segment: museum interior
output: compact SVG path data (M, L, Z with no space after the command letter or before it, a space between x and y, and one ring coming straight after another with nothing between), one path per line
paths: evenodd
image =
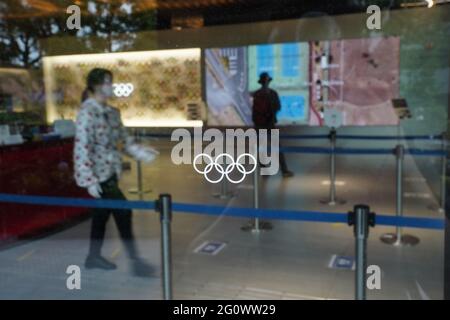
M448 149L448 112L450 104L450 0L346 0L342 1L244 0L6 0L0 2L0 299L122 299L155 300L165 299L296 300L435 300L450 299L450 215ZM68 278L79 272L81 283Z

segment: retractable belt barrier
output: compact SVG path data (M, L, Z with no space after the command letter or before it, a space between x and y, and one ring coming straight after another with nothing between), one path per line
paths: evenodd
M340 134L336 135L336 139L357 140L439 140L443 139L443 135L422 135L400 136L374 135L369 136L367 135L351 135ZM299 139L329 139L329 134L281 134L280 137L282 139L290 139L294 140ZM142 137L161 138L170 138L172 134L156 133L147 133L142 135Z
M172 207L173 211L188 213L194 213L208 215L219 215L237 217L255 217L276 220L291 220L315 222L336 223L347 223L347 213L296 210L258 209L242 207L232 207L212 205L194 204L173 202ZM0 193L0 202L15 203L34 205L57 206L82 207L95 208L125 209L152 210L158 209L154 201L117 200L73 198L63 197L37 196ZM376 221L376 225L407 227L429 229L444 229L444 220L435 218L407 217L399 217L388 215L381 215L377 214Z
M320 154L349 154L353 155L357 154L364 155L374 155L378 154L395 155L395 148L340 148L318 147L287 146L289 147L280 147L279 150L280 152L291 153L297 153ZM442 156L446 155L446 152L442 150L429 150L423 149L411 148L409 149L405 149L405 154L408 154L420 156Z
M370 226L381 225L401 227L408 227L440 230L444 228L444 219L378 215L370 212L369 205L355 205L353 211L346 213L308 211L286 210L235 207L182 203L173 203L170 194L162 194L157 201L134 201L95 199L87 199L60 197L38 196L10 194L0 193L0 202L17 203L35 205L64 206L98 208L154 210L160 212L161 232L161 253L163 298L167 300L173 300L171 238L171 231L172 211L201 214L239 217L262 218L281 220L291 220L313 222L338 223L345 223L354 227L356 267L355 278L355 299L362 300L366 298L365 284L367 247L367 240Z
M371 136L363 135L346 135L338 134L337 137L339 139L360 140L439 140L443 139L443 135L442 134L438 135L420 135L402 136L398 136L376 135Z
M279 151L289 153L322 154L330 154L330 199L323 202L332 205L346 202L336 199L335 182L335 156L339 154L346 155L395 155L397 160L397 205L396 216L371 213L368 205L355 205L352 211L347 213L291 210L263 209L259 208L258 170L255 171L253 182L254 186L253 208L181 203L173 202L170 194L162 194L156 201L142 201L143 190L142 183L142 175L138 166L138 193L141 201L133 201L40 196L10 194L0 193L0 202L17 203L29 205L61 206L99 208L122 209L156 210L160 213L161 231L161 253L163 298L167 300L173 299L172 279L171 230L172 211L201 214L240 217L248 217L254 219L254 223L249 229L253 231L258 231L266 228L259 219L285 220L330 223L345 223L354 227L356 267L355 278L355 299L362 300L366 298L365 286L367 243L369 228L377 225L392 226L396 227L396 235L386 234L385 243L401 244L405 237L401 233L401 228L405 227L438 230L444 229L445 225L444 219L414 217L404 217L402 202L402 184L403 158L404 154L419 156L439 156L443 158L440 207L444 209L445 201L445 157L447 153L445 135L413 136L372 136L338 135L334 129L327 135L279 135L283 139L330 139L330 147L306 147L298 146L280 147ZM395 148L378 148L374 149L360 148L336 148L336 139L397 140L442 140L442 150L427 150L414 148L406 149L400 144ZM139 138L146 137L170 137L170 134L139 134Z

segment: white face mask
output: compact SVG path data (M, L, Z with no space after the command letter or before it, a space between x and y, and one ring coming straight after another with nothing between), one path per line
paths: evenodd
M101 92L105 97L109 98L113 96L113 89L112 85L106 84L101 87Z

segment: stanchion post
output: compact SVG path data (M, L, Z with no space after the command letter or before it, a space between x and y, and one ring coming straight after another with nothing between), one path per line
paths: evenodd
M143 184L142 173L142 162L138 160L136 160L137 178L137 188L133 188L129 189L129 193L134 194L138 194L139 198L139 200L143 200L143 195L151 192L151 190L144 190ZM139 143L141 142L141 136L139 130L140 129L136 129L135 134L135 141Z
M259 164L257 160L256 167L256 168L253 175L253 205L254 209L259 209L259 173L260 175ZM255 232L259 232L259 218L255 216L254 226L254 230Z
M403 167L404 153L404 149L403 145L397 145L396 150L396 217L403 217ZM397 224L396 228L396 232L397 242L401 242L402 230Z
M256 165L255 169L253 173L253 209L259 209L259 201L260 199L259 195L260 189L259 185L260 169L259 158L258 147L259 146L255 145L255 153ZM273 227L271 223L266 221L261 221L257 216L252 221L240 228L244 231L251 231L258 234L261 230L271 230Z
M233 192L228 190L228 180L226 179L222 179L221 184L221 191L218 193L214 193L213 196L217 198L224 199L229 199L235 196ZM224 158L224 162L222 166L222 170L225 171L226 169L226 161Z
M404 149L404 145L398 144L395 149L396 163L396 217L399 218L403 217L403 181ZM400 245L410 245L412 246L418 244L420 240L416 237L411 235L402 235L402 228L398 225L396 225L396 231L394 234L392 233L383 234L380 239L383 242L387 244L399 246Z
M143 196L142 175L142 165L141 161L137 161L137 171L138 189L139 199L142 200Z
M441 159L440 182L439 192L438 205L431 204L428 208L433 211L437 211L440 213L445 213L446 195L446 185L447 163L447 137L446 132L443 132L440 137L441 137L441 148L442 154Z
M222 195L227 195L227 179L222 179L221 189Z
M446 197L446 190L447 158L447 144L446 133L444 132L441 137L442 141L441 147L442 147L441 169L440 199L440 205L439 212L443 213L445 211Z
M335 204L336 191L335 184L335 178L336 174L335 170L336 160L335 150L336 146L336 130L333 128L330 133L331 152L330 161L330 204Z
M444 282L443 295L444 300L450 300L450 213L449 202L447 201L444 208L444 219L445 223L444 236L443 268L444 272L443 281ZM447 196L447 194L450 189L450 172L446 170L445 184L447 184L445 189L446 191L444 196ZM443 143L447 144L449 140L449 131L446 131L443 136ZM445 148L446 157L445 162L450 161L450 156ZM450 120L450 114L446 117ZM448 125L446 130L449 130Z
M355 247L355 261L356 266L355 275L355 300L366 300L366 280L367 258L367 240L369 232L369 226L375 226L375 214L370 212L369 206L365 205L354 205L354 211L348 213L348 223L350 226L354 225Z
M329 133L330 147L331 152L330 153L330 182L329 195L329 199L319 201L324 204L329 204L327 205L333 206L337 204L343 204L347 201L340 199L336 199L336 155L335 151L336 147L337 132L336 132L335 128L332 128Z
M220 188L220 192L217 192L212 194L213 196L214 197L222 199L229 199L234 197L234 195L233 191L229 191L228 184L228 179L222 179ZM223 171L225 171L227 166L226 159L225 157L222 161L223 161L222 168Z
M161 232L161 242L162 272L162 276L163 296L164 300L173 300L172 287L172 271L171 248L171 231L172 209L172 204L171 195L167 194L161 194L158 199L156 208L160 212Z

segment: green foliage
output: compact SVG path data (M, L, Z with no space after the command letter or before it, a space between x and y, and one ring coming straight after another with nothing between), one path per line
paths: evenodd
M69 16L66 12L67 6L71 5L73 1L59 1L58 6L62 9L52 16L35 16L25 1L7 0L2 5L2 12L18 12L22 15L17 18L0 15L0 65L23 67L27 68L40 66L42 56L46 54L41 45L41 40L52 36L74 36L78 38L81 46L89 48L90 44L90 38L95 37L107 39L108 45L107 51L120 51L133 47L136 32L156 29L156 11L136 11L136 3L125 6L119 1L109 3L85 0L79 5L81 10L81 30L67 30L66 21Z

